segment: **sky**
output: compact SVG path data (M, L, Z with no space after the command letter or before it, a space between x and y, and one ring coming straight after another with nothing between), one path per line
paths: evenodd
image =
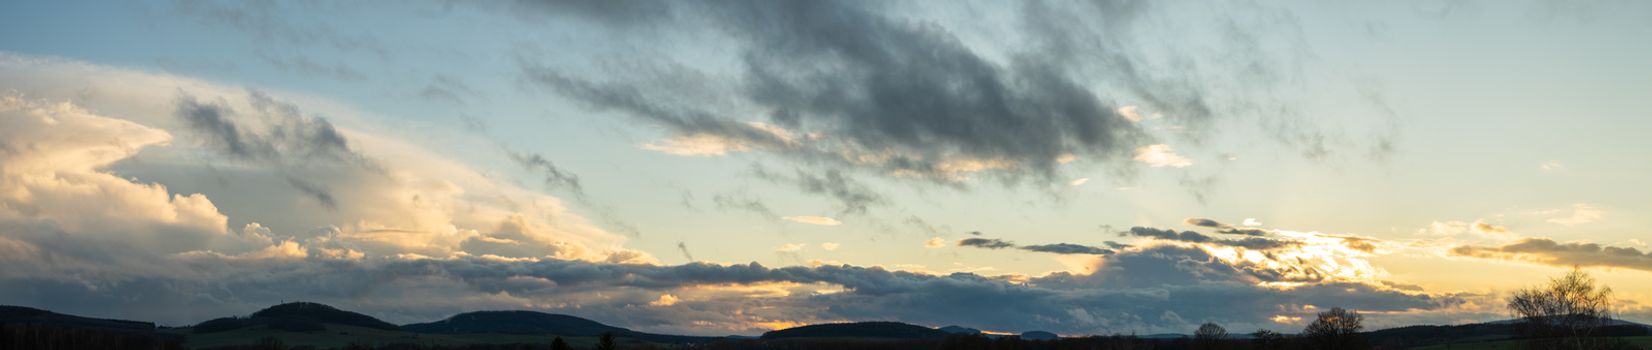
M296 300L322 302L400 323L427 322L465 311L519 309L571 314L646 332L742 336L809 323L884 320L1005 332L1044 330L1067 335L1189 332L1203 322L1293 333L1331 306L1361 311L1369 328L1507 319L1505 296L1578 266L1615 290L1617 317L1652 323L1652 201L1652 137L1652 46L1636 44L1652 33L1652 5L1629 1L822 1L419 1L13 1L0 4L0 303L182 326Z

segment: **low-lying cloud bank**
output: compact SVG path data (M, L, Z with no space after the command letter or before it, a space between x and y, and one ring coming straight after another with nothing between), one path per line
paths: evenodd
M1559 242L1546 238L1526 238L1510 244L1499 246L1480 246L1464 245L1453 248L1449 251L1450 255L1469 257L1521 261L1557 266L1610 267L1652 271L1652 252L1643 252L1634 248L1604 246L1596 243L1580 242Z

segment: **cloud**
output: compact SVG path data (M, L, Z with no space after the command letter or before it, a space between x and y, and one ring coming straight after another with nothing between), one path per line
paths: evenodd
M1174 167L1178 168L1187 167L1193 165L1192 161L1184 157L1173 152L1169 146L1165 144L1155 144L1136 148L1133 159L1146 164L1152 167Z
M1510 233L1508 228L1491 224L1480 220L1478 220L1473 223L1471 227L1474 232L1484 234L1506 234Z
M1187 224L1200 227L1215 228L1217 233L1253 236L1266 236L1268 231L1261 229L1234 227L1211 219L1203 218L1188 218L1183 221ZM1247 219L1248 222L1253 222L1255 220Z
M1070 155L1103 160L1127 155L1130 145L1145 138L1142 131L1099 98L1084 82L1073 80L1072 61L1048 58L1051 53L1035 53L1003 62L985 57L945 30L887 15L875 5L852 3L789 4L764 2L684 3L675 14L704 14L706 18L651 16L690 28L704 20L719 24L701 29L730 38L740 66L733 86L703 80L681 86L712 86L712 91L728 91L710 100L732 99L750 107L770 124L820 137L797 143L743 126L711 106L695 105L682 96L703 96L707 89L680 91L651 82L711 79L701 73L640 71L606 76L608 81L587 80L560 69L525 60L524 73L535 84L598 109L616 111L667 127L678 136L698 138L706 155L745 147L800 158L953 184L969 173L988 172L1010 179L1031 177L1050 182L1061 160ZM660 144L658 149L689 149ZM921 101L894 104L885 101Z
M887 202L884 197L848 175L836 169L829 169L817 174L801 169L797 169L794 175L790 176L770 172L760 166L754 168L753 172L758 178L772 182L791 184L806 193L821 195L834 199L841 205L840 214L845 215L865 214L871 206L883 204Z
M721 193L719 194L714 194L712 198L713 204L719 209L737 209L747 211L757 215L762 218L771 220L780 216L771 211L762 200L741 194L727 193Z
M964 239L958 242L958 246L988 249L997 249L1012 248L1034 252L1060 254L1064 255L1077 254L1100 255L1111 254L1115 251L1110 249L1069 243L1061 243L1021 246L1018 246L1012 242L999 239L973 237ZM1108 244L1117 244L1112 241Z
M676 304L681 300L675 296L671 294L662 294L658 299L654 301L649 303L649 305L654 306L671 306Z
M1579 242L1562 243L1546 238L1526 238L1511 244L1493 247L1464 245L1453 248L1449 251L1450 255L1490 259L1522 261L1555 266L1613 267L1652 271L1652 253L1644 253L1635 248L1603 246L1595 243Z
M1547 172L1558 171L1564 169L1563 165L1558 162L1554 161L1546 161L1538 165L1538 169Z
M1139 114L1138 110L1138 106L1129 105L1120 107L1117 109L1117 113L1122 117L1130 121L1139 123L1144 119L1142 115Z
M1185 224L1196 226L1203 227L1218 228L1226 226L1216 221L1210 219L1200 218L1188 218L1184 220Z
M1251 227L1257 226L1261 226L1262 224L1261 222L1253 218L1247 218L1242 222L1242 226Z
M106 170L113 164L133 156L143 149L164 145L172 139L170 133L128 121L97 115L75 104L30 100L14 95L0 95L0 228L0 234L21 235L30 246L84 252L83 258L97 258L98 249L132 249L154 253L172 253L211 248L215 240L228 240L227 219L206 196L199 194L170 194L165 186L151 183L138 183Z
M678 242L677 246L678 250L682 253L687 260L691 262L697 261L689 250L685 242Z
M1140 226L1118 233L1122 236L1128 236L1145 237L1166 240L1179 241L1197 243L1204 243L1213 241L1214 239L1208 236L1192 231L1186 231L1178 232L1168 229L1160 229L1148 227L1138 227Z
M577 175L558 167L552 162L538 154L526 154L511 152L509 157L525 168L531 170L543 172L545 176L544 182L547 187L566 190L582 201L587 200L583 187Z
M242 116L226 103L204 103L187 94L178 98L176 116L183 121L210 146L233 158L249 161L283 162L301 160L307 162L323 161L338 162L362 162L362 158L352 149L343 135L326 119L306 117L296 105L277 100L262 91L251 90L246 94L253 113L249 116Z
M829 251L833 251L837 250L840 246L840 244L832 242L826 242L821 244L822 249Z
M1178 232L1173 230L1137 226L1125 231L1119 232L1119 236L1131 236L1151 238L1168 241L1176 241L1192 243L1203 243L1259 250L1268 250L1300 246L1300 242L1287 239L1277 239L1261 237L1247 237L1240 239L1218 239L1191 231Z
M939 237L933 237L925 241L925 247L930 249L946 247L947 245L947 240L943 238Z
M1546 222L1563 225L1570 226L1592 223L1600 220L1604 215L1605 211L1591 205L1582 203L1578 203L1571 208L1569 215L1548 218ZM1562 214L1566 214L1566 210L1558 209L1539 211L1538 214L1549 215Z
M1073 180L1068 184L1071 186L1081 186L1085 184L1090 181L1090 178L1079 178Z
M89 125L121 126L76 131L77 138L99 145L63 143L61 149L94 149L97 159L60 155L48 156L59 166L74 166L81 170L57 169L52 172L112 187L98 193L110 196L126 193L113 200L84 192L76 204L104 203L121 216L144 213L166 218L175 229L164 230L170 239L133 239L160 245L172 252L203 250L235 256L292 240L312 255L325 254L382 256L404 254L439 257L469 254L466 245L516 258L549 256L595 260L651 260L621 246L625 239L594 226L568 210L560 199L521 188L380 131L397 129L377 125L364 113L321 99L300 95L280 95L173 76L60 60L0 54L0 76L16 89L41 98L74 99L77 109L110 111ZM104 218L89 208L52 207L46 192L69 195L79 190L36 189L34 197L11 208L41 207L40 218L70 213L85 220L59 219L54 227L29 223L13 232L75 236L92 232L116 240L147 235L149 224ZM270 230L253 236L225 231L229 221L258 224ZM5 154L6 171L24 171L25 160L48 154ZM117 208L127 200L146 202L149 209ZM146 198L167 198L169 210ZM104 227L70 225L76 221L97 222ZM186 188L199 194L168 192L174 188ZM120 255L103 252L79 254L83 256ZM119 188L145 188L146 195ZM42 142L41 152L59 148ZM94 188L90 183L76 186L81 190ZM520 234L529 239L502 238Z
M1106 256L1097 275L1059 273L1040 277L986 276L969 273L937 275L846 265L767 267L755 263L726 265L699 263L679 265L624 264L554 259L503 259L482 257L340 260L321 258L242 260L204 254L157 261L168 273L74 282L75 266L50 266L58 274L0 279L0 298L72 313L95 309L113 317L140 315L169 324L186 324L224 315L243 314L283 299L300 299L343 305L396 322L428 321L475 309L529 309L572 314L643 331L694 334L758 333L774 321L813 323L835 320L890 319L927 325L961 324L990 329L1041 329L1064 333L1088 333L1100 329L1135 329L1157 332L1186 329L1188 325L1157 318L1168 310L1184 319L1216 321L1236 327L1260 327L1277 315L1300 316L1313 314L1300 305L1338 305L1372 312L1438 310L1462 302L1451 296L1428 294L1354 282L1318 282L1287 289L1266 288L1260 282L1280 279L1281 274L1255 265L1240 265L1195 249L1161 247ZM982 306L967 308L950 307L967 300ZM635 305L671 306L668 313Z
M1016 247L1013 243L1006 241L997 239L977 238L966 238L958 242L958 245L964 247L971 247L991 249L999 249Z
M782 219L789 221L807 224L825 226L836 226L841 224L841 222L835 218L820 216L787 216Z
M669 138L660 143L644 143L640 147L647 150L682 156L719 156L734 152L742 152L748 150L748 146L739 141L712 134L696 134Z
M468 96L478 96L477 92L468 85L459 79L445 74L435 74L427 85L419 90L418 95L428 100L440 100L458 104L463 104Z
M893 319L922 324L961 324L990 329L1043 329L1066 333L1092 332L1096 329L1144 329L1158 332L1186 328L1185 320L1216 320L1235 326L1265 324L1274 316L1310 314L1298 305L1339 305L1374 311L1436 310L1461 302L1452 297L1395 289L1367 280L1374 275L1349 272L1367 266L1349 257L1280 252L1271 257L1230 256L1218 249L1164 245L1140 248L1109 244L1121 251L1101 257L1094 274L1057 273L1045 276L985 276L972 273L937 275L840 264L773 268L754 263L658 265L634 251L597 251L604 246L569 242L580 236L521 212L466 229L431 233L413 226L375 225L336 227L317 237L285 237L263 225L248 225L236 233L224 232L223 214L198 215L199 221L181 222L192 203L155 186L134 183L95 169L131 156L133 144L159 145L162 132L120 120L28 111L3 115L5 141L29 141L35 148L7 142L2 186L30 185L16 176L49 173L66 178L113 182L105 188L141 193L131 203L74 197L64 203L160 208L160 212L117 206L122 214L160 213L165 215L99 216L99 209L46 207L54 201L30 202L38 215L56 215L51 225L9 212L0 219L0 299L62 311L156 320L170 324L187 324L225 315L243 314L281 300L302 299L343 305L398 322L427 321L475 309L528 309L571 313L634 329L687 334L757 333L766 325L864 319ZM144 238L146 226L168 236L180 229L194 243L200 234L253 243L238 252L222 253L169 245L156 251L61 240L98 232L97 239ZM1099 250L1070 243L1021 247L1057 253ZM976 237L959 242L966 246L1010 248L1010 242ZM399 175L401 157L381 159L386 172ZM795 242L777 247L782 252L801 252L807 245ZM944 247L948 241L937 236L925 244ZM667 314L636 305L673 308ZM983 307L950 308L966 301ZM15 199L3 208L26 208ZM1280 282L1294 283L1291 288L1269 287ZM98 135L121 135L115 143ZM47 128L43 114L56 122Z
M1085 254L1098 255L1113 254L1112 250L1104 248L1074 244L1064 243L1058 243L1054 244L1032 245L1020 247L1021 249L1030 251L1047 253L1062 254Z

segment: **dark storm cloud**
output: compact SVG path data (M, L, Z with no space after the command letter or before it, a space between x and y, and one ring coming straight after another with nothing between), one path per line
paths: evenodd
M530 154L509 152L510 158L526 169L545 174L544 182L547 187L567 191L581 201L588 201L578 175L560 168L549 160L538 154Z
M1038 54L1018 55L1004 63L989 60L945 30L932 24L887 17L871 3L845 2L750 2L672 3L695 7L740 45L741 79L735 96L762 110L769 122L788 129L820 132L831 138L832 146L799 146L691 104L674 102L671 97L648 93L630 83L587 81L530 61L523 64L530 81L600 109L617 110L664 125L683 135L713 134L793 156L948 181L955 180L957 169L948 164L959 161L1014 162L1003 174L1011 181L1029 175L1045 182L1055 178L1056 159L1068 154L1106 161L1124 155L1145 140L1140 128L1121 117L1082 82L1071 80L1067 63L1040 58ZM871 162L858 162L839 151L877 152L883 159Z
M1573 242L1562 243L1546 238L1527 238L1511 244L1494 247L1460 245L1450 250L1451 255L1480 258L1523 261L1556 266L1589 266L1612 267L1652 271L1652 253L1644 253L1636 248L1603 246L1595 243Z
M966 238L958 242L958 246L992 249L998 249L1015 247L1015 245L1011 242L998 239L978 238Z
M1032 245L1020 247L1021 249L1030 251L1059 254L1083 254L1102 255L1114 253L1110 249L1076 244L1064 243L1058 243L1054 244Z
M1044 60L1073 65L1079 73L1104 74L1126 93L1143 101L1145 106L1157 111L1163 111L1166 116L1198 128L1213 117L1213 108L1202 88L1197 85L1198 77L1184 73L1157 75L1151 61L1141 56L1141 52L1124 48L1138 47L1132 41L1133 22L1154 4L1146 1L1095 1L1077 3L1070 6L1061 6L1054 2L1026 2L1021 12L1023 29L1035 38L1046 54L1038 57Z
M1187 224L1200 227L1215 228L1217 233L1253 236L1266 236L1268 232L1266 230L1250 228L1244 228L1236 227L1210 219L1204 218L1188 218L1183 221Z

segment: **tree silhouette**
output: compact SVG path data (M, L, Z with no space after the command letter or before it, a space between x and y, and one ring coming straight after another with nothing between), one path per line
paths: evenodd
M1570 273L1558 278L1552 278L1547 285L1528 288L1517 291L1510 299L1508 307L1521 322L1517 325L1517 331L1527 338L1526 346L1536 349L1596 349L1608 346L1608 342L1594 337L1594 331L1610 323L1611 288L1597 285L1595 278L1575 266Z
M1367 346L1359 332L1363 329L1362 322L1364 317L1357 312L1337 307L1318 314L1316 320L1307 326L1302 334L1309 339L1316 348L1344 350L1351 349L1363 349Z
M600 336L597 344L595 348L597 350L616 350L617 348L615 341L614 336L612 332L605 332Z
M260 338L254 345L254 348L260 350L286 350L287 348L283 342L279 338L265 336L267 337Z
M1211 322L1208 322L1201 325L1194 333L1194 341L1195 349L1206 350L1217 349L1228 337L1228 332L1221 326Z
M1252 349L1257 350L1279 350L1284 349L1287 343L1287 339L1281 334L1274 331L1263 329L1259 329L1251 334Z
M559 335L552 340L551 345L551 350L571 350L571 348Z

